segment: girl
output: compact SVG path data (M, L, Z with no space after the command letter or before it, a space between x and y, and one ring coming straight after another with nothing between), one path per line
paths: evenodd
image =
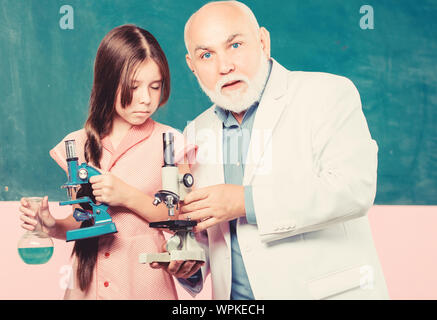
M150 268L149 264L139 264L138 259L140 253L160 252L165 239L161 231L147 227L149 222L166 220L168 216L165 205L153 206L153 194L161 188L161 167L163 163L162 146L162 132L172 131L175 136L175 157L181 173L189 172L189 166L181 163L189 157L194 157L195 146L185 147L183 135L171 128L151 120L151 115L168 100L170 91L170 78L167 60L159 44L149 32L134 25L123 25L112 30L104 37L98 49L94 69L94 81L90 99L89 114L83 129L70 133L49 152L52 158L68 173L64 140L75 139L79 163L85 162L100 169L103 175L91 177L92 192L96 200L108 204L111 217L117 228L118 233L76 241L73 252L75 258L73 264L74 276L73 289L67 289L65 299L177 299L173 277L162 270ZM54 219L48 211L48 197L44 197L40 213L46 230L52 237L65 239L65 231L81 227L72 215L65 219ZM21 200L23 228L33 230L37 222L27 206L26 200Z

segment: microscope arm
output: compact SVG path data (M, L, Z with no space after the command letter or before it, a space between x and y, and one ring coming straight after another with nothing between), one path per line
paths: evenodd
M81 197L81 198L73 200L65 201L59 203L61 206L66 205L71 205L83 203L92 203L91 199L88 197Z

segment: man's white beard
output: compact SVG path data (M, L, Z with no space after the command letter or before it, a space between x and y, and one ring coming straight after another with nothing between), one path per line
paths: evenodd
M255 102L260 100L269 72L269 61L263 51L261 55L259 69L253 80L249 80L246 76L232 74L224 76L220 79L216 85L215 90L210 90L205 87L197 76L196 77L201 88L210 99L214 103L222 108L238 114L248 109ZM238 80L245 82L247 86L245 91L243 93L238 89L225 95L220 92L223 85L229 82Z

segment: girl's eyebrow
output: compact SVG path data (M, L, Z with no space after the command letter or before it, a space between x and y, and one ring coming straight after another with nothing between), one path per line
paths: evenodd
M141 83L144 81L134 79L133 82L134 83ZM162 79L158 79L158 80L151 81L151 83L160 82L162 82Z

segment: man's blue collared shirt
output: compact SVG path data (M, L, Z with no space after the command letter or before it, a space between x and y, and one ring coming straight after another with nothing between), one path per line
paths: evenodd
M246 111L240 125L231 112L218 107L215 108L215 113L223 123L223 163L225 183L230 184L243 185L244 170L255 116L258 106L258 102L256 102ZM236 232L236 224L237 220L230 221L232 276L231 299L234 300L248 299L253 300L254 298L241 254ZM256 219L253 202L251 186L244 186L246 215L246 219L242 218L240 223L247 223L256 224Z

